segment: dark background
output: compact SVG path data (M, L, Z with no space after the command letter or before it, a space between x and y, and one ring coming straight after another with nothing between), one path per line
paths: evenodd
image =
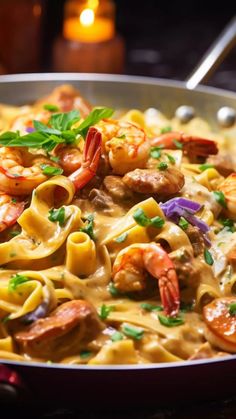
M124 73L182 80L186 79L215 39L236 13L235 2L214 2L190 0L168 0L148 0L144 1L130 0L116 0L116 24L118 32L124 37L126 48L126 56ZM51 47L54 40L61 30L64 0L46 0L46 14L44 24L44 70L50 70ZM215 74L208 83L215 86L232 90L236 90L236 44L235 47L220 66Z

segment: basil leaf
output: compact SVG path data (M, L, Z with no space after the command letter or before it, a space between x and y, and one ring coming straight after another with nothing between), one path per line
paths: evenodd
M89 128L97 123L102 119L106 118L110 118L114 112L114 110L113 109L104 107L105 108L94 108L90 114L85 119L76 130L76 134L80 134L83 138L85 138Z
M36 131L38 131L42 133L48 134L52 135L51 134L59 136L61 135L61 131L56 129L51 128L39 121L35 120L33 120L33 124Z
M51 104L44 104L43 108L46 110L50 111L51 112L57 112L59 111L59 107L55 105Z
M133 216L133 217L137 224L138 224L144 227L150 225L150 218L147 216L146 215L142 208L137 208L134 213Z
M18 286L24 283L29 281L30 280L27 276L16 273L18 274L14 275L13 275L9 281L8 286L8 292L15 291Z
M144 329L137 327L126 324L123 324L121 328L123 333L127 336L132 338L136 340L141 340L143 336L144 332Z
M210 164L203 164L199 166L199 170L202 171L204 171L210 168L214 168L214 165Z
M231 316L232 316L236 315L236 302L234 303L229 304L229 312Z
M208 249L205 249L204 252L204 256L205 262L209 265L213 265L214 261L214 260L211 254Z
M112 342L116 342L124 339L124 337L122 333L118 331L117 331L113 334L112 334L111 338Z
M61 175L63 173L63 169L58 167L51 166L46 164L43 164L40 166L43 171L43 174L50 176Z
M159 170L163 171L167 169L168 168L168 164L165 162L160 162L158 166L157 166Z
M161 316L159 313L158 318L161 324L167 327L174 327L185 324L183 318L179 317L169 317L162 315Z
M115 242L120 243L124 242L128 236L128 233L126 232L122 234L115 239Z
M224 192L218 191L213 191L213 194L215 199L222 207L227 208L227 207L224 194L222 193Z
M108 319L106 318L109 316L110 312L114 310L114 306L108 306L104 304L102 304L102 305L99 309L99 315L102 320Z
M181 216L179 222L179 226L184 230L186 230L188 228L189 224L187 220L185 218Z
M81 118L80 119L80 114L78 110L72 110L72 111L65 113L60 113L52 115L49 120L49 121L48 125L57 130L62 131L70 130L72 125L79 121Z
M65 209L66 208L62 207L58 209L51 209L49 212L49 214L48 219L53 222L57 222L58 221L60 226L63 226L65 222Z
M140 304L140 307L145 310L149 312L154 311L163 311L163 307L161 306L148 303L144 303Z

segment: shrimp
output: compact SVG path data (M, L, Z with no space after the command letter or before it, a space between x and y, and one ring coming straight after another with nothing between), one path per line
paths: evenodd
M108 152L109 162L113 170L113 174L123 175L127 172L137 168L145 168L149 155L150 145L143 129L132 123L126 121L110 120L105 120L96 126L98 130L102 133L106 151Z
M43 170L41 166L44 163L55 166L55 164L45 157L38 155L33 155L23 148L14 148L0 147L0 189L7 194L19 196L24 195L29 195L33 189L46 180L47 180L47 176L43 174Z
M232 216L236 217L236 173L234 172L229 175L218 187L219 191L223 192L227 206L228 211L230 212Z
M127 186L132 190L139 193L150 194L159 194L163 196L168 196L177 193L181 190L184 185L185 180L184 176L178 169L174 168L169 168L163 171L159 171L156 169L137 169L126 174L123 178L123 183Z
M184 152L192 161L197 161L198 157L202 157L206 158L210 155L218 154L218 148L216 142L212 140L199 137L193 136L188 135L181 132L169 132L156 137L151 140L151 146L161 146L167 149L171 149L182 148Z
M203 318L206 324L206 328L205 333L206 338L212 345L220 348L221 350L232 353L236 353L236 316L233 311L231 312L230 307L236 306L236 297L226 297L222 298L218 298L214 300L203 308Z
M147 244L131 245L120 251L115 260L113 267L113 280L116 287L119 291L124 292L140 291L144 289L146 280L145 270L155 278L158 279L160 294L165 313L170 316L176 316L178 313L180 302L180 297L178 280L174 266L169 256L159 244L154 242Z
M47 317L36 320L25 330L16 333L14 337L24 352L49 359L59 359L64 356L75 353L82 349L86 344L93 340L102 329L103 326L94 307L90 303L83 300L73 300L62 304L58 307Z
M5 192L0 192L0 232L4 231L7 228L15 224L19 216L20 216L24 209L25 204L22 200L21 202L11 196L4 193Z

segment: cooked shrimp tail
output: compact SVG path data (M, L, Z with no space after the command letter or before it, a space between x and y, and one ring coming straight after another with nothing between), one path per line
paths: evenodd
M102 138L101 134L95 127L91 127L88 132L85 143L83 155L83 160L80 168L70 175L69 178L74 184L77 191L82 188L95 176L99 162L101 154L101 150Z
M4 193L0 192L0 232L4 231L7 228L15 224L17 220L23 211L24 209L25 203L22 201L18 201L11 197L12 196L7 195Z

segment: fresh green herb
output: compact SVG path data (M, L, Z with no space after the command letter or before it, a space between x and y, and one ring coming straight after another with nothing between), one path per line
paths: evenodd
M14 275L13 275L9 281L8 286L8 292L15 291L18 286L24 283L29 281L30 280L27 276L16 273L18 274Z
M125 139L126 137L126 135L124 134L121 135L116 137L116 138L121 139Z
M110 293L113 297L117 297L121 295L121 294L117 288L115 286L113 282L110 282L108 286L108 289Z
M187 220L185 218L181 216L179 222L179 226L184 230L186 230L188 228L189 224Z
M115 332L115 333L111 335L111 338L112 342L116 342L124 339L124 337L122 333L118 331Z
M51 155L50 160L56 163L58 163L60 159L60 158L56 156L52 156Z
M86 219L87 222L84 227L80 228L80 231L85 233L89 235L89 237L93 240L95 240L94 229L93 231L94 225L94 216L93 214L89 214Z
M88 350L84 350L80 352L80 357L83 359L85 359L91 356L92 352Z
M80 125L76 130L76 133L81 135L84 139L85 138L88 131L89 127L94 125L96 124L102 119L110 118L114 112L114 110L110 108L94 108L90 114L88 116Z
M51 112L58 112L59 110L58 106L51 104L44 104L43 108L46 110L50 111Z
M11 202L15 204L16 202L17 204L17 199L15 198L13 198L12 197Z
M159 170L164 171L168 168L168 164L165 162L160 162L158 166L157 167Z
M133 326L127 324L123 324L121 330L122 328L122 332L127 336L132 338L136 340L138 340L142 339L144 332L145 331L141 328Z
M160 131L160 134L164 134L172 131L172 127L170 126L165 126L167 127L163 127Z
M113 114L113 110L109 108L95 108L81 124L77 128L71 129L74 124L80 120L80 115L77 110L73 110L67 113L61 113L53 114L50 118L47 125L46 125L39 121L33 121L35 131L26 135L21 136L19 131L15 132L8 131L0 135L0 143L2 146L13 147L17 146L22 147L37 148L35 149L42 148L49 153L58 144L63 143L70 144L77 141L77 136L79 135L85 138L89 127L97 123L104 118L108 118Z
M8 322L10 319L11 321L10 315L11 314L7 315L1 319L1 323L4 324Z
M115 242L120 243L124 242L128 236L128 233L126 232L122 234L115 239Z
M166 221L162 218L158 216L156 216L150 219L150 226L157 228L159 228L163 227L163 226L165 222Z
M11 237L15 237L19 235L20 233L21 235L21 231L19 230L14 230L10 232L9 233Z
M137 208L134 213L133 216L133 217L137 224L141 225L141 226L145 227L149 225L150 225L150 219L145 213L142 208Z
M191 303L188 303L181 301L180 306L180 310L183 314L184 313L193 311L194 303L190 302Z
M214 165L210 164L203 164L199 166L199 170L203 172L204 171L211 168L214 168Z
M106 318L109 316L110 312L114 310L114 306L108 306L104 304L102 304L102 305L99 309L99 315L102 320L108 319Z
M229 304L229 312L231 316L236 315L236 302L234 303Z
M158 228L160 228L164 225L165 221L164 219L158 216L151 218L146 215L142 208L137 208L134 213L133 216L133 217L137 224L138 224L144 227L150 226Z
M47 175L48 176L52 176L61 175L63 173L63 169L58 167L51 166L46 164L41 164L41 169L43 170L43 174Z
M167 327L174 327L185 324L184 323L184 321L182 317L169 317L162 315L160 315L159 313L158 318L161 324Z
M214 191L213 194L215 199L222 207L227 208L225 197L223 193L224 192L218 191Z
M54 208L49 211L49 214L48 219L53 222L57 222L58 221L60 226L62 227L64 225L66 217L65 216L65 209L66 208L62 207L58 209L54 209Z
M163 146L154 146L156 147L151 147L150 154L151 157L155 159L159 159L161 156L161 151L163 148Z
M140 307L145 310L149 312L154 311L162 311L163 309L163 307L159 305L156 305L148 303L144 303L140 304Z
M205 262L209 265L213 265L214 261L212 256L208 249L205 249L204 252L204 256Z
M173 143L176 147L178 149L183 149L183 144L176 139L175 140L174 138Z
M223 225L227 230L233 233L236 231L235 224L234 226L234 221L231 219L218 219L219 223Z
M176 162L175 158L171 155L166 153L166 155L168 159L171 164L175 164Z

